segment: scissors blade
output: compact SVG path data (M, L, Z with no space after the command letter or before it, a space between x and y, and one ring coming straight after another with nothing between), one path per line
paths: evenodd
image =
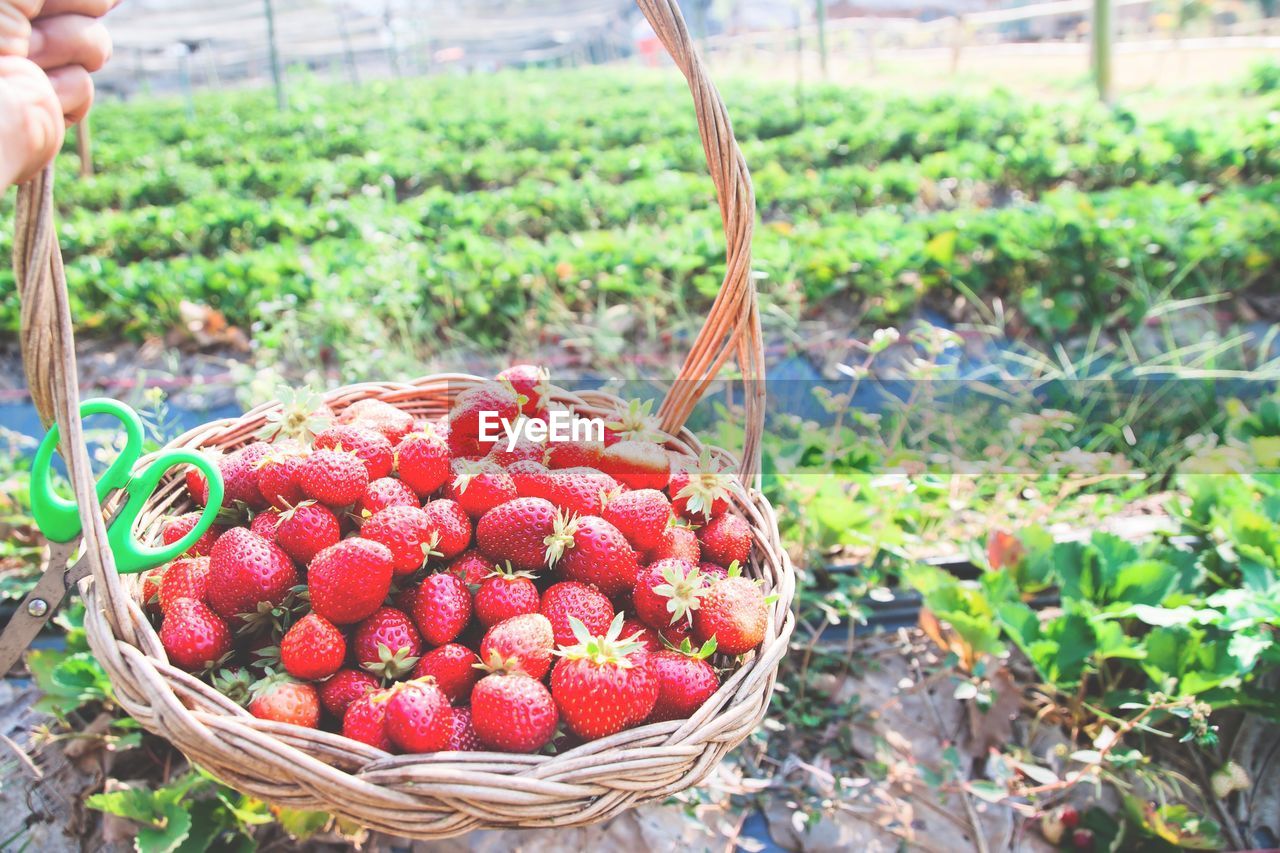
M78 540L68 543L54 543L49 546L48 557L41 579L21 603L0 635L0 678L7 674L52 616L67 594L68 588L66 563L78 546Z

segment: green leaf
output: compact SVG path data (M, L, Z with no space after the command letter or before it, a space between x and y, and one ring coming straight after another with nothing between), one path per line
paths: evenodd
M183 803L171 802L162 806L158 821L151 822L141 828L136 839L136 845L140 853L171 853L179 848L188 837L192 826L192 818Z
M288 834L296 840L305 841L323 829L330 820L330 816L327 812L313 811L305 811L286 808L281 808L276 811L276 819Z

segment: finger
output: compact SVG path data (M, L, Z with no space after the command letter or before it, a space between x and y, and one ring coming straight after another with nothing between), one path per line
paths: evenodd
M63 107L48 76L39 68L25 59L14 57L0 57L0 189L11 183L24 182L35 176L56 154L61 147L65 130Z
M0 2L0 55L26 57L31 27L31 15L24 2L13 2ZM29 4L39 8L39 0L34 0Z
M31 33L28 59L45 69L74 65L81 66L91 72L99 70L111 56L112 42L105 25L97 19L79 15L61 15L56 17L39 19L35 23Z
M47 71L48 77L59 102L67 125L78 123L87 114L92 103L94 92L94 86L90 73L81 66L73 65Z
M101 17L118 5L119 0L46 0L42 7L38 0L34 0L34 5L38 7L38 14L31 16L38 19L68 14L84 15L91 17ZM31 5L33 0L18 0Z

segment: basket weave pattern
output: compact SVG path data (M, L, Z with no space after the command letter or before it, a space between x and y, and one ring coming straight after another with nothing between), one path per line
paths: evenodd
M553 756L477 752L395 756L331 733L257 719L204 682L169 663L157 635L139 604L139 576L118 576L106 538L78 415L79 399L68 297L53 222L51 170L19 190L14 260L22 301L24 363L32 396L46 424L57 419L63 438L62 450L80 508L91 575L82 583L89 645L110 676L120 705L147 729L166 738L193 760L235 788L282 806L324 810L401 837L439 838L486 826L554 827L589 824L696 784L762 722L793 626L794 572L779 539L774 511L759 491L760 440L763 427L763 347L749 256L755 208L750 180L721 99L704 72L674 0L636 0L690 84L704 149L719 199L727 246L726 276L719 295L659 413L668 450L696 459L704 447L682 426L725 362L734 356L745 383L745 444L739 461L716 447L707 450L738 471L732 490L732 506L751 526L755 546L746 574L761 579L765 593L773 596L764 643L740 662L715 695L690 719L640 726ZM481 378L443 373L408 383L370 383L340 388L325 397L336 413L361 399L380 399L421 418L445 414L454 396ZM234 419L207 424L176 439L169 447L233 449L249 442L278 404L273 402ZM192 508L178 476L161 485L137 523L143 537L155 537L162 517ZM621 399L602 392L556 392L552 400L582 416L610 418L626 407Z

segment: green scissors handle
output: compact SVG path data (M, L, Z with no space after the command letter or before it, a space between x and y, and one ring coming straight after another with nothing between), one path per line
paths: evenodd
M80 408L81 418L96 414L111 415L120 421L126 436L125 447L96 483L96 496L100 505L113 490L124 489L129 495L125 505L109 526L108 539L118 571L123 574L137 573L171 560L186 552L213 523L222 503L223 485L219 469L203 456L192 450L163 451L144 472L134 478L132 471L141 455L143 440L143 424L136 412L126 405L110 399L98 398L83 402ZM186 535L168 546L152 547L141 544L133 534L133 527L146 502L166 474L176 465L191 464L203 472L208 482L208 499L197 523ZM50 467L52 458L60 439L59 429L56 423L48 432L37 449L32 469L31 497L32 513L38 527L50 541L63 543L72 541L83 532L76 503L55 494Z

